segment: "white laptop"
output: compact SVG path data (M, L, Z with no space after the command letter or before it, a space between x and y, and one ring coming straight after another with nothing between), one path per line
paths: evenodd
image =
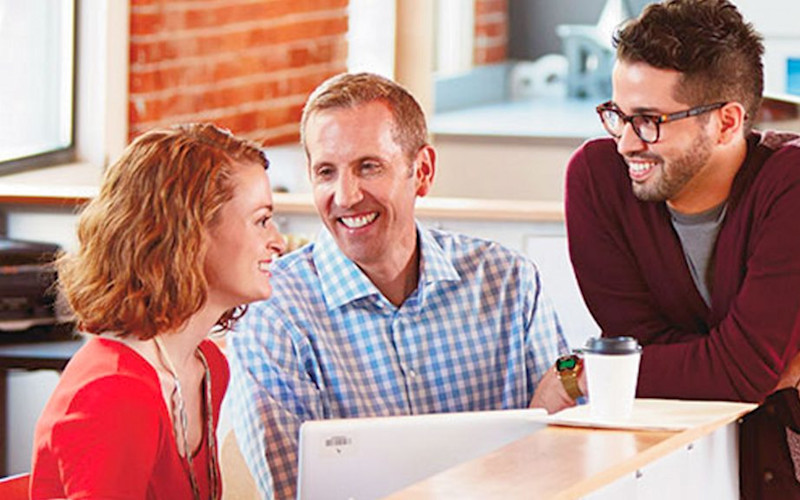
M449 413L407 416L306 421L300 428L298 471L298 500L332 499L363 500L380 498L453 466L481 456L546 426L546 412L541 409L522 409L492 411Z

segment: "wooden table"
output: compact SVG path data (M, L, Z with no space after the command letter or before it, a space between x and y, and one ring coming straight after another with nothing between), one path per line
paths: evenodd
M65 340L64 332L72 332L73 325L56 325L44 332L40 331L20 334L12 333L3 333L4 338L0 345L0 477L7 475L7 374L9 370L33 370L46 369L62 371L75 352L80 348L84 341L78 338L69 338Z
M687 490L698 484L708 486L716 479L723 482L723 488L714 491L738 496L738 419L756 405L741 404L713 415L704 424L680 431L651 431L619 430L550 426L483 457L460 465L424 480L388 497L392 500L459 499L572 499L590 496L594 498L653 498L641 491L657 488L668 492L667 497L687 499L680 488ZM708 498L722 498L727 496L709 494L707 490L703 495Z

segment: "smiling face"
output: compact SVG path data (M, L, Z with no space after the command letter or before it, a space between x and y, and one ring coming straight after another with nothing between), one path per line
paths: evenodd
M711 168L710 163L715 144L709 133L709 121L714 118L700 116L660 124L660 140L652 145L640 140L629 124L625 126L622 136L617 140L617 150L623 157L628 166L634 194L643 201L666 201L673 205L684 203L696 194L703 191ZM613 101L620 110L628 115L639 113L659 115L685 110L693 105L675 100L675 91L681 75L678 71L658 69L643 63L618 61L613 72Z
M208 231L207 246L204 269L208 285L208 304L226 310L239 305L268 298L272 292L269 267L271 263L285 248L285 243L272 220L272 199L269 181L264 166L256 163L241 163L233 166L233 198L222 205Z
M404 269L416 251L416 233L414 217L415 197L425 195L429 189L433 178L433 153L429 146L423 147L416 155L412 164L393 135L393 118L388 106L378 100L355 107L334 108L316 112L308 119L304 133L309 169L315 204L323 222L344 254L367 273L376 268Z

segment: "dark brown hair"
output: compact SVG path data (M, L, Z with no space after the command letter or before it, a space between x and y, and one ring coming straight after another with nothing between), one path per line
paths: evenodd
M747 111L744 127L745 134L749 131L760 105L763 91L763 71L762 58L764 50L761 36L746 22L733 4L726 0L670 0L649 5L639 17L628 22L619 29L614 37L618 59L630 62L642 62L657 68L675 70L683 74L674 98L691 106L721 102L740 102Z
M144 133L130 144L117 162L107 169L98 195L84 208L78 223L79 251L61 256L57 263L60 287L79 322L80 329L89 333L112 332L145 340L159 333L175 330L202 307L207 299L208 285L203 270L207 230L216 222L216 216L223 204L233 197L233 176L240 163L253 163L269 167L266 157L258 145L235 137L228 132L209 124L188 124ZM225 312L217 323L226 330L245 310L240 307Z

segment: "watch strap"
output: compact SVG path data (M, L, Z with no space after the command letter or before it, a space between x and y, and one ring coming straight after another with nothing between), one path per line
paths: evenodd
M556 364L556 372L567 394L574 400L584 396L578 384L578 379L583 367L583 360L575 355L569 355L564 357L567 361L574 360L574 366L569 369L561 369L560 365L563 359L559 359Z
M568 395L574 400L578 399L578 398L584 396L578 384L578 375L574 372L564 373L566 372L559 372L559 378Z

